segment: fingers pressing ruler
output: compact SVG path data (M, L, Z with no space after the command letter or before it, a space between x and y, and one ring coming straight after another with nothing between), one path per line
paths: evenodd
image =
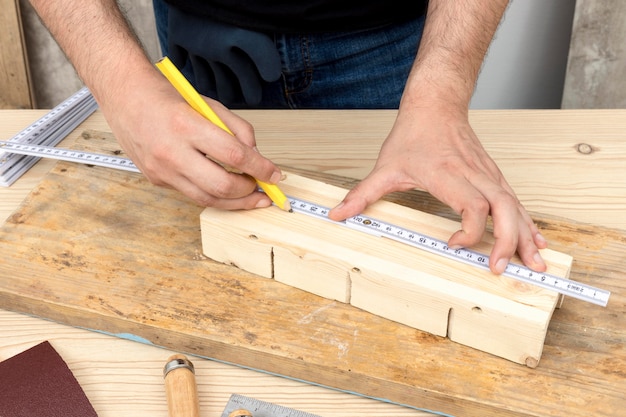
M446 242L381 220L362 215L358 215L339 223L356 230L377 236L391 239L439 255L485 270L489 270L489 256L466 248L450 248ZM546 273L536 272L524 266L513 263L509 263L502 275L530 284L534 285L601 306L606 306L610 295L609 291ZM328 217L329 208L299 199L291 198L292 211L330 221Z

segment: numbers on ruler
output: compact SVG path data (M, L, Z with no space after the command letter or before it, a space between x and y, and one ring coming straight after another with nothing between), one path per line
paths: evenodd
M9 152L40 157L47 156L62 160L119 169L134 172L139 172L139 170L130 159L82 151L76 151L68 149L45 146L39 146L0 141L0 149L5 149Z
M293 210L300 211L300 212L312 214L321 218L326 218L330 210L327 208L314 205L305 201L291 200L290 202Z
M293 409L276 404L271 403L238 394L232 394L221 417L230 416L236 409L243 409L259 413L257 415L279 417L319 417L318 415L312 414L304 411Z
M465 248L450 248L445 241L440 240L419 234L413 231L361 215L357 215L341 223L355 229L377 236L385 237L423 249L429 252L443 255L449 258L476 266L489 271L489 257L473 250ZM528 268L515 264L509 263L503 275L528 283L533 283L544 288L553 290L603 306L607 305L610 292L582 284L566 279L547 274L535 273ZM305 214L312 214L322 219L329 220L327 216L329 209L312 204L303 200L291 199L292 209Z

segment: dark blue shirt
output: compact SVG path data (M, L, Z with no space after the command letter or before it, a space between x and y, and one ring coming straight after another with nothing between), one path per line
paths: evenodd
M428 0L281 0L165 0L169 3L186 11L208 16L222 22L254 30L271 32L292 33L328 32L369 29L416 18L424 14Z

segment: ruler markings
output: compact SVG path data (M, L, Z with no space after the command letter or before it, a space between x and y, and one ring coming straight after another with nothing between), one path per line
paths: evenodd
M38 157L46 157L58 160L66 161L111 168L133 172L141 172L130 159L122 157L117 157L91 152L59 148L50 146L23 144L0 141L0 149L17 154Z
M50 130L47 135L39 137L35 134L27 138L30 140L10 143L20 143L41 145L54 146L64 138L90 114L95 110L95 106L87 111L80 114L73 115L69 120L65 121L61 124L56 124ZM17 171L22 171L21 166L23 158L15 155L4 152L0 157L0 171L3 178L13 175Z
M55 107L39 119L12 137L9 141L25 143L31 143L40 135L48 136L48 130L59 122L65 123L68 114L76 113L80 113L84 105L95 102L88 89L83 88Z
M353 229L379 237L385 237L433 253L489 271L489 256L467 248L450 248L445 241L438 239L364 215L358 215L347 219L341 223ZM525 266L513 263L509 263L502 275L527 283L558 292L565 295L602 306L607 306L610 295L609 291L550 274L533 271ZM294 211L331 221L327 216L330 209L304 200L290 198L291 206Z
M11 138L7 142L13 143L30 144L53 146L57 144L98 108L97 103L89 90L85 86L77 92ZM38 157L27 157L13 153L4 152L0 148L0 185L8 187L19 178L37 161Z
M81 123L88 114L84 113L72 114L70 119L61 123L53 125L52 131L47 134L37 141L37 135L28 138L28 140L17 142L8 141L12 143L44 145L49 146L54 146L75 129L75 127ZM19 154L9 154L5 152L0 155L0 168L2 177L10 176L17 170L21 170L22 158ZM90 114L97 107L93 107L93 109L88 109Z
M250 412L253 417L320 417L320 416L310 413L294 409L268 402L238 394L232 394L221 416L222 417L227 417L234 411L240 409L244 409Z

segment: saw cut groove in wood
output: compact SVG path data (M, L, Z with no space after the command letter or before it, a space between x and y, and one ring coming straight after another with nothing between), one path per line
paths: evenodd
M287 213L275 207L249 211L228 211L206 208L201 215L203 253L210 258L318 295L345 303L385 318L530 367L536 367L541 357L548 324L560 298L558 293L514 280L394 241L374 236L331 222L298 213ZM444 241L461 226L457 222L384 201L379 201L362 213ZM336 205L347 193L344 189L293 174L287 174L280 186L287 195L328 207ZM572 256L550 250L543 250L542 255L548 265L548 273L567 279L572 263ZM494 240L492 234L486 233L481 243L472 249L489 254Z

